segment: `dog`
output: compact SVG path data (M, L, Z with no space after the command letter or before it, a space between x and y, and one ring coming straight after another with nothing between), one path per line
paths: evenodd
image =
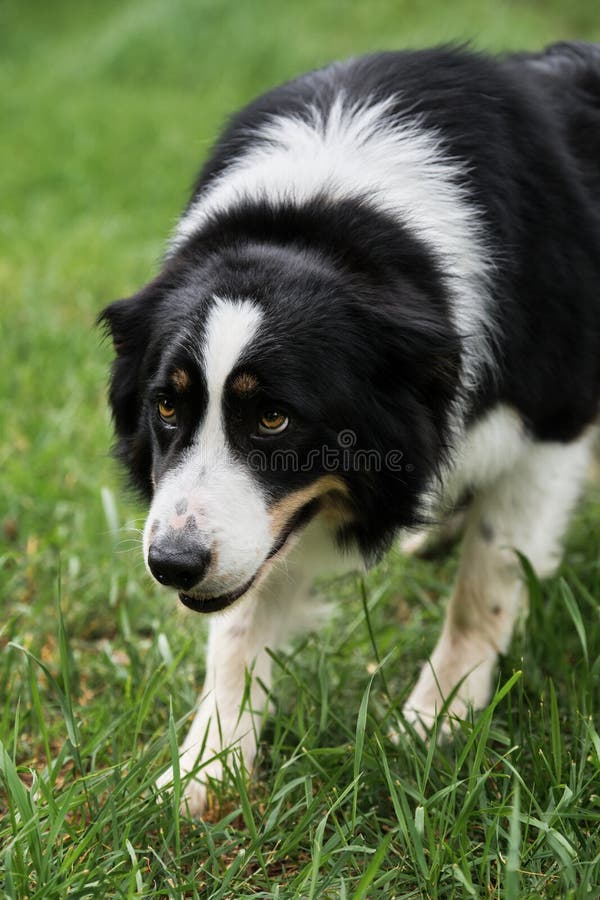
M439 523L463 509L463 553L441 636L404 707L404 718L426 735L437 715L463 717L488 703L498 659L507 649L524 596L517 549L543 578L560 562L561 542L585 475L600 399L600 44L560 43L540 52L491 57L464 47L378 53L311 72L264 94L231 118L203 168L170 242L160 273L133 297L110 304L99 316L117 351L109 387L119 457L150 506L142 543L149 574L195 612L211 614L205 685L178 763L186 781L184 802L193 816L203 815L209 780L222 778L227 749L251 770L271 682L270 649L317 620L310 588L315 576L374 562L398 537ZM158 780L161 791L173 780L170 769Z

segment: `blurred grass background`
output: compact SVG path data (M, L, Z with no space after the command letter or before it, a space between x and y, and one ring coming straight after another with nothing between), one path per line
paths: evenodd
M171 597L154 590L144 572L138 540L144 511L121 490L121 478L108 453L112 437L104 392L111 353L94 328L94 317L107 302L133 292L156 271L166 237L185 202L196 171L227 114L269 86L331 60L368 51L468 40L482 50L538 48L558 39L600 40L600 5L590 0L430 0L375 0L353 3L330 0L233 2L226 0L0 1L0 399L0 593L4 610L0 638L0 739L11 746L15 760L34 772L45 758L44 734L64 756L64 724L50 684L42 682L46 725L36 720L31 671L8 642L16 641L56 668L60 662L56 605L59 567L61 601L78 671L77 703L100 762L106 758L103 741L126 706L138 702L137 688L161 664L167 671L145 733L164 730L170 692L178 716L191 710L198 679L198 645L190 631L201 624L177 610ZM438 565L389 558L370 579L376 628L385 653L396 645L400 626L404 644L395 684L400 697L414 675L417 662L431 647L443 613L437 601L447 596L455 564L452 558ZM569 678L582 660L579 645L556 581L544 590L543 601L556 618L552 626L535 607L531 616L540 639L523 638L506 665L509 672L523 652L531 657L530 689L542 691L552 667ZM309 681L327 665L353 722L362 695L372 651L366 631L356 624L353 639L323 661L333 635L315 638L302 676ZM600 495L592 487L571 532L565 573L591 599L600 596ZM362 610L355 584L335 589L359 624ZM587 606L590 646L598 647L598 623L592 600ZM557 688L563 711L574 703L570 685ZM123 734L118 753L135 752Z

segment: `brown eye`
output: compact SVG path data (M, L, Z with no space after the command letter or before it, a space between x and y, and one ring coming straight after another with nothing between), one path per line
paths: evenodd
M263 413L259 421L258 430L260 434L266 434L273 435L281 433L288 427L289 421L288 417L277 410L268 410Z
M177 420L175 408L171 401L166 398L161 398L157 404L157 409L160 417L163 422L170 425L175 425Z

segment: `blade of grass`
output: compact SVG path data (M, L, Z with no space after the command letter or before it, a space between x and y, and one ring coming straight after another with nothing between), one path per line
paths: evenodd
M356 820L358 800L358 789L361 776L360 771L364 746L366 725L369 699L374 677L372 674L366 689L363 694L357 718L355 745L354 753L353 766L354 789L352 803L352 830L354 831L356 827Z
M586 665L589 669L589 658L587 642L586 631L579 608L571 589L565 580L561 579L559 583L561 596L576 629L583 652Z
M389 832L384 838L369 863L352 896L352 900L363 900L367 896L367 892L370 886L382 865L385 856L393 836L393 832Z
M517 900L521 897L519 870L521 865L520 790L520 783L516 779L513 783L513 802L510 817L508 854L505 870L505 886L504 895L507 900Z

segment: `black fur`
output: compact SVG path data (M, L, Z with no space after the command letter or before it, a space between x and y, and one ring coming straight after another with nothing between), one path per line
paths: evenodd
M355 522L343 537L356 539L367 556L384 547L397 528L417 522L420 496L445 457L450 440L449 415L458 404L472 423L501 401L516 409L533 436L543 441L572 441L596 418L600 393L600 49L592 45L563 43L540 54L524 54L495 59L455 49L377 54L309 74L266 94L234 116L201 173L191 196L194 201L257 138L253 130L275 113L306 115L307 102L325 109L340 89L351 99L399 97L390 117L407 108L440 131L448 156L467 164L466 187L482 213L492 262L494 366L486 369L475 393L461 394L461 347L436 261L406 220L402 225L380 213L363 196L336 202L323 197L303 206L269 205L260 198L216 215L168 259L161 274L135 297L109 306L100 317L114 335L116 350L110 393L121 458L144 494L151 495L151 474L160 477L188 444L206 406L206 388L189 349L201 343L206 312L214 295L250 297L265 309L264 324L238 368L258 374L262 393L244 404L227 395L226 418L230 445L245 459L259 444L266 454L288 447L303 461L314 447L337 447L337 433L348 428L356 434L355 450L402 451L401 471L348 470L342 474L349 487ZM157 426L153 400L168 388L167 375L179 365L193 371L194 389L181 408L183 426L171 437ZM259 404L273 402L290 410L294 426L277 443L257 442L250 425ZM320 461L305 470L256 472L266 493L276 498L313 480L325 471Z

